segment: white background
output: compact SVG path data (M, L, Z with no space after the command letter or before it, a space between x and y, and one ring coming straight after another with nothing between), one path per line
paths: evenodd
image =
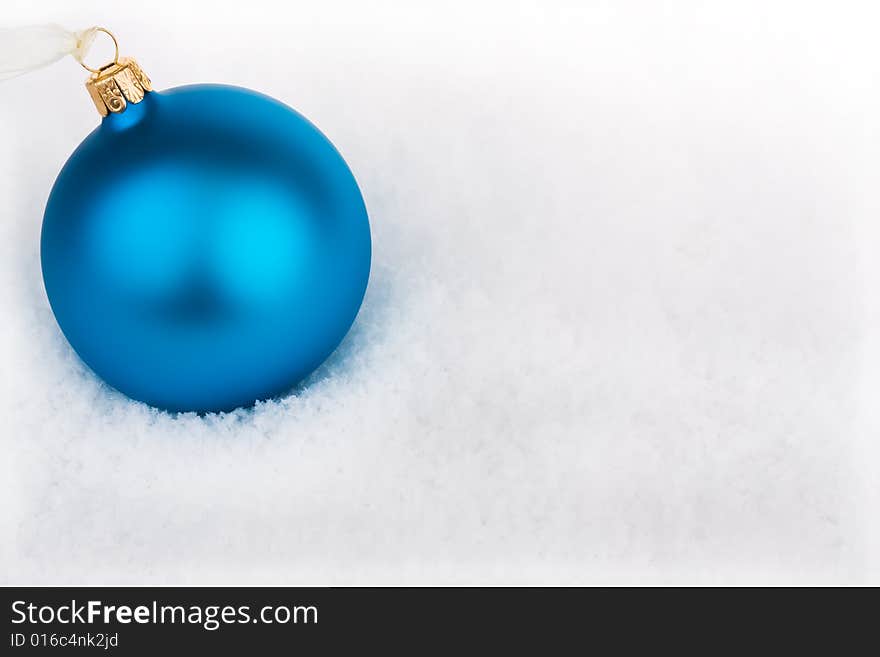
M111 28L160 89L192 82L225 82L261 90L299 109L329 136L348 160L363 190L374 231L374 270L364 306L352 334L302 395L229 416L170 418L107 390L77 361L54 323L40 280L39 231L45 200L62 163L99 120L82 85L85 74L71 59L0 85L0 365L0 551L2 583L859 583L880 581L880 111L878 13L870 2L210 2L4 2L1 19L9 26L52 21L77 29L98 23Z

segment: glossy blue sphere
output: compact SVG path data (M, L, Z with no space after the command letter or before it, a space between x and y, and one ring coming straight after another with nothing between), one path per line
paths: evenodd
M217 85L199 85L148 93L142 101L106 118L77 148L57 178L45 211L41 243L42 270L48 298L61 329L82 360L108 384L132 398L168 411L227 411L286 393L322 363L339 344L355 319L368 283L371 255L370 229L364 202L354 177L335 147L306 118L271 98L243 89Z

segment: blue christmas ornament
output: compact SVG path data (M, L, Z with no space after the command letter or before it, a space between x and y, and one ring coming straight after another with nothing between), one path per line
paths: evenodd
M42 269L47 295L62 332L85 363L105 382L134 399L168 411L227 411L287 393L324 361L338 345L353 323L367 286L371 254L370 228L363 200L353 175L333 145L304 117L278 101L245 89L216 85L187 86L156 93L135 61L117 58L113 64L95 72L86 85L104 117L100 126L76 149L57 178L45 211L41 243Z

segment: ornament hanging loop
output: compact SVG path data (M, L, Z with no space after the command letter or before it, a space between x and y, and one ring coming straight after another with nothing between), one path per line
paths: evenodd
M108 35L113 42L115 50L114 57L112 61L98 68L93 68L87 65L82 59L78 59L78 61L83 68L92 73L99 74L111 67L119 64L119 44L114 34L106 28L97 26L91 29L95 32L102 32Z

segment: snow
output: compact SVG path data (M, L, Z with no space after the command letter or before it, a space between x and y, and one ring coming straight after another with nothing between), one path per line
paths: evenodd
M332 139L355 171L371 214L375 264L363 310L342 347L298 395L228 415L170 417L107 390L76 358L55 325L39 276L39 231L44 202L61 164L98 119L81 83L85 73L70 60L0 85L0 309L0 418L0 582L7 584L813 583L880 583L880 417L875 396L880 387L880 185L880 54L873 30L879 11L869 3L778 2L678 3L352 3L217 3L210 16L187 2L154 2L149 13L97 1L4 4L9 25L54 21L75 29L106 22L160 89L192 82L226 82L265 91L302 111Z

